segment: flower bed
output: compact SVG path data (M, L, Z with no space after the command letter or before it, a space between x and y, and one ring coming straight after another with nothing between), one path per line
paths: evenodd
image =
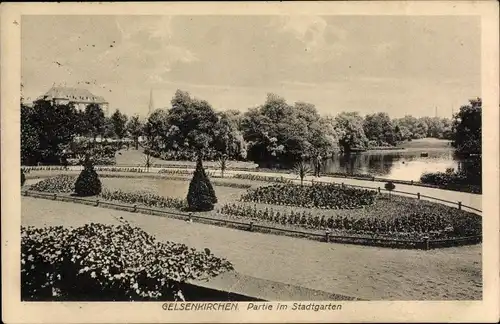
M73 175L59 175L54 177L53 177L42 180L35 184L30 187L31 190L53 193L70 193L74 192L75 186L75 182L77 177Z
M111 201L118 201L123 203L132 204L139 204L144 205L149 207L168 208L183 209L187 207L187 203L184 199L161 196L145 191L133 192L127 192L120 190L112 191L104 189L99 197Z
M373 204L376 197L376 192L369 190L364 190L352 188L343 188L333 184L317 184L309 186L303 186L291 184L274 184L276 185L265 186L250 190L240 198L242 201L251 202L259 202L271 204L282 205L305 207L311 208L311 207L327 209L354 209Z
M195 300L197 296L183 296L180 285L188 280L212 278L223 272L233 270L232 264L226 260L216 257L207 248L203 252L188 248L186 245L169 242L159 242L152 236L140 229L126 223L118 226L92 223L75 229L69 229L61 226L40 228L21 227L21 297L23 301L46 300L97 300L101 301L152 300Z
M365 217L352 217L307 211L285 210L277 208L259 208L245 204L233 204L224 204L218 212L228 215L264 221L270 223L312 229L324 230L329 229L341 234L391 238L421 240L425 237L432 239L443 239L476 236L480 236L482 232L481 217L473 214L447 207L435 209L429 208L429 204L420 204L411 208L402 208L402 213L391 218Z

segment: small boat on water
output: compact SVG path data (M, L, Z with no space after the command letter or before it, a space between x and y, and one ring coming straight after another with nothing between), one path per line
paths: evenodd
M423 152L419 155L422 157L428 157L429 156L428 152Z

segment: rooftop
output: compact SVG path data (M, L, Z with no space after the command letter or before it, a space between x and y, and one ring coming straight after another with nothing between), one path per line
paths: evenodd
M52 87L43 95L37 98L38 101L42 99L46 100L61 99L66 99L71 102L86 103L107 103L104 98L100 96L96 96L86 89L81 88L63 87Z

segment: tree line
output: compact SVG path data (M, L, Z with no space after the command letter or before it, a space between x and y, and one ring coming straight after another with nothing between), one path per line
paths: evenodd
M151 153L162 158L179 160L190 159L201 153L205 159L216 159L222 156L235 160L251 160L261 165L286 166L302 160L319 156L326 158L337 152L347 154L354 151L395 145L401 142L427 137L457 140L461 146L474 148L473 142L465 144L470 127L462 126L468 108L461 109L454 119L406 116L402 118L391 119L387 113L376 113L363 116L356 112L341 112L335 116L319 114L315 106L305 102L287 103L285 99L275 94L268 94L264 104L244 112L235 110L217 111L206 101L192 97L188 92L177 90L171 101L171 107L167 109L158 109L144 120L137 115L128 116L117 109L110 117L106 117L99 105L89 104L83 112L70 105L55 105L46 101L37 101L31 106L21 105L21 155L23 164L57 163L65 147L78 136L83 136L94 140L98 137L113 138L118 140L131 139L137 149L141 137Z

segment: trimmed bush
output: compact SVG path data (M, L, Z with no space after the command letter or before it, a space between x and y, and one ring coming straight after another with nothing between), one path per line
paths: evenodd
M198 158L197 165L190 183L187 198L188 205L190 210L197 211L208 211L213 210L215 202L217 204L217 199L212 185L210 181L203 168L202 162L201 158Z
M84 168L77 179L75 183L75 193L80 196L92 196L100 194L102 189L102 185L97 173L94 169L93 164L87 161Z
M75 185L76 177L72 175L60 175L53 177L42 180L37 183L30 186L30 190L52 193L71 193L75 191Z
M25 174L24 173L22 169L21 170L21 186L23 186L26 180Z
M197 251L184 245L171 242L160 242L144 231L127 223L118 226L91 223L71 230L62 226L41 228L21 227L21 300L26 301L152 301L158 300L171 301L196 300L197 296L184 296L180 288L181 284L189 280L206 280L223 272L233 270L232 263L215 256L206 248L202 251Z

